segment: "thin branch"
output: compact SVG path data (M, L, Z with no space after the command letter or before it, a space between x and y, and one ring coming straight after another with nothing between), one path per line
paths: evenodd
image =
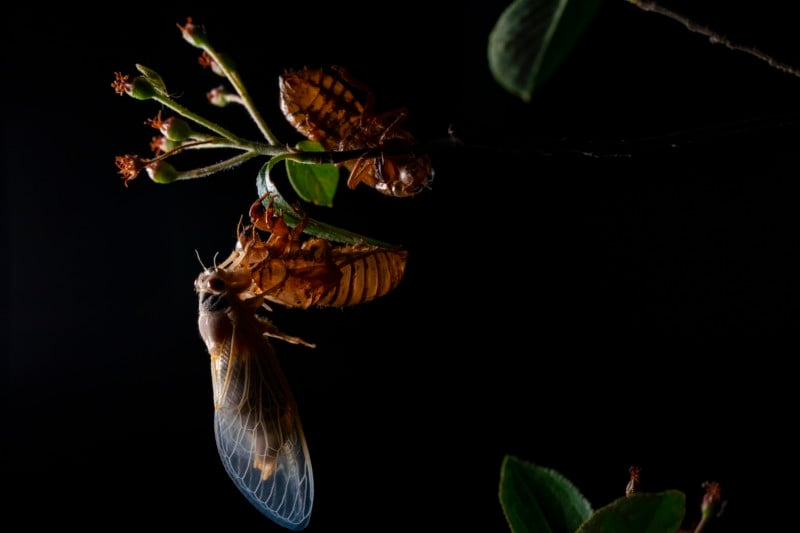
M651 0L626 0L630 3L645 11L652 12L665 16L675 21L680 23L690 31L707 37L712 44L720 44L730 49L748 54L767 63L772 67L796 77L800 77L800 70L776 59L755 47L744 46L732 42L728 38L706 26L700 25L687 17L662 6L655 1Z
M213 59L237 92L241 99L242 104L248 112L255 123L268 142L273 145L278 145L279 141L269 128L253 102L250 96L240 78L237 71L231 69L229 66L210 45L206 45L201 48Z
M235 143L242 144L245 142L233 133L209 120L191 111L170 98L157 94L151 98L184 117L229 140Z
M258 156L259 154L252 152L247 152L233 157L224 161L204 167L188 171L180 172L175 180L185 180L205 177L237 166L248 160Z

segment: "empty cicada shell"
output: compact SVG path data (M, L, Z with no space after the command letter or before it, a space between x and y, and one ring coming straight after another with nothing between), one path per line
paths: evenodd
M263 297L249 294L251 281L247 272L214 267L203 271L194 283L199 296L199 331L210 355L214 404L214 424L218 452L225 469L237 487L258 510L282 526L295 530L303 529L308 524L313 503L314 485L311 463L295 400L267 336L277 337L295 343L308 344L300 339L283 334L270 322L256 313L263 303Z
M408 251L364 244L348 245L336 245L322 238L309 238L301 241L301 235L305 226L305 218L294 228L289 228L281 215L276 214L271 202L266 209L260 199L252 205L250 214L253 225L240 226L236 250L220 265L226 269L248 273L252 284L249 290L267 300L284 306L308 309L313 306L328 307L342 307L365 303L384 295L397 287L404 275ZM259 231L269 231L269 237L264 240Z
M418 193L428 186L433 178L433 172L429 156L412 152L416 142L413 136L401 127L407 116L403 109L378 114L374 113L374 96L370 90L354 80L341 69L336 69L334 74L306 68L298 71L288 72L280 77L280 106L286 118L300 133L331 151L364 150L369 152L358 158L342 163L350 172L347 184L351 189L363 183L386 195L397 197L408 197ZM363 102L356 97L356 93L365 94Z

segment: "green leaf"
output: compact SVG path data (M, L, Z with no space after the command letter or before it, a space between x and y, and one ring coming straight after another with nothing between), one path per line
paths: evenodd
M144 75L147 79L161 96L168 96L168 92L165 84L162 77L155 71L141 64L136 64L136 67L139 72Z
M576 533L603 533L607 532L622 533L674 533L679 529L685 513L685 496L682 492L675 490L670 490L659 493L637 493L630 496L620 498L608 505L596 511L588 521L584 523Z
M508 455L503 460L501 469L499 497L504 513L513 533L572 533L593 513L590 504L570 481L554 470L538 466Z
M534 90L549 78L570 52L604 0L515 0L501 15L489 35L488 50L489 67L496 81L508 91L528 102L532 97Z
M332 164L304 163L287 159L286 165L287 173L290 183L301 199L314 204L329 207L333 207L333 200L339 180L339 168ZM298 145L299 150L313 152L324 152L323 148L319 143L311 141L301 141Z

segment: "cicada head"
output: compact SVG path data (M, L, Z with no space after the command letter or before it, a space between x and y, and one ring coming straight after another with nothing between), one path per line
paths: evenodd
M396 167L396 180L392 184L392 195L398 197L404 197L416 195L428 187L433 180L434 173L429 156L420 156L418 157L405 157L401 158Z
M250 286L252 282L250 277L250 273L245 269L226 269L216 267L204 270L195 281L195 289L200 295L202 301L204 297L235 294L239 294L245 292Z
M248 290L252 282L248 270L229 270L215 267L203 271L195 281L195 289L199 296L199 327L201 335L209 350L213 352L229 340L232 328L231 321L229 316L232 306L244 306L257 308L262 302L249 298Z
M371 167L356 168L351 179L348 184L354 184L361 181L385 195L400 198L413 196L428 188L434 176L430 158L426 155L419 156L411 155L386 154L374 159Z

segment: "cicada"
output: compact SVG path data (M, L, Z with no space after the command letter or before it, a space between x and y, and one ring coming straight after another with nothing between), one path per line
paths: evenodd
M233 271L216 267L204 270L195 281L195 289L199 294L199 331L210 355L214 405L214 422L217 448L225 469L237 487L256 508L280 525L293 530L304 529L309 522L314 496L314 483L311 462L295 399L280 366L268 336L280 338L289 342L310 345L301 339L283 334L268 320L256 313L263 304L263 297L248 292L252 282L247 271Z
M282 215L276 213L271 200L265 209L261 198L250 207L252 225L240 226L235 251L220 265L226 269L250 274L251 283L250 292L280 305L306 309L313 306L328 307L342 307L365 303L384 295L397 287L404 275L408 254L406 250L383 248L375 245L359 244L338 246L322 238L300 239L307 222L306 216L293 228L289 228ZM257 230L270 232L269 237L264 241Z
M402 125L408 116L405 110L397 110L376 114L374 110L374 95L372 91L353 79L342 69L335 69L335 75L307 68L297 71L288 72L279 78L281 108L288 122L308 139L319 142L325 149L332 151L366 150L362 157L342 163L350 172L347 183L352 190L361 182L388 196L401 197L413 196L428 186L434 175L429 155L414 153L415 139ZM363 101L356 98L356 93L365 94Z

